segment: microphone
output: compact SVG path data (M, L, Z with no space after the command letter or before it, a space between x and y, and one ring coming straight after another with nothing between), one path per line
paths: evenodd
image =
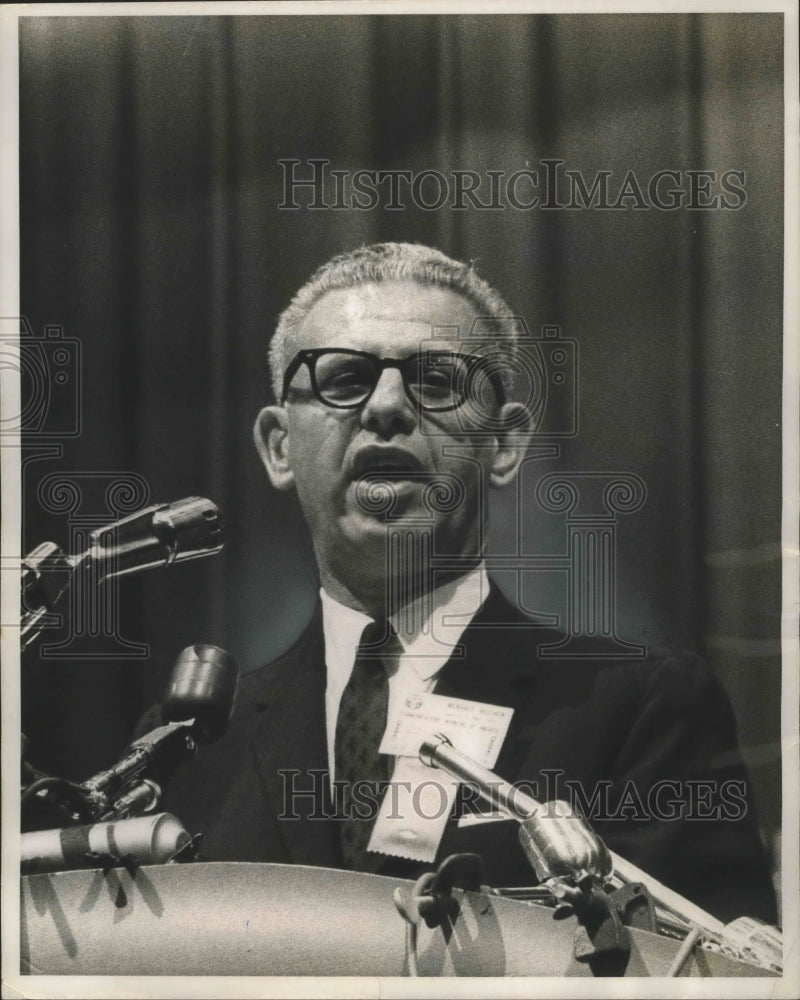
M45 542L35 548L21 561L21 647L23 651L45 626L48 613L55 607L70 584L75 570L73 562L55 543Z
M239 677L239 666L235 659L224 650L215 645L200 645L187 646L178 656L172 671L162 703L162 718L165 723L192 720L195 734L204 742L211 742L220 736L225 730L232 714Z
M73 559L76 566L89 563L97 573L97 581L102 582L111 578L217 553L223 548L222 515L214 503L207 499L198 497L189 497L170 503L150 506L91 533L86 551Z
M42 606L51 607L57 602L68 585L69 577L74 570L74 566L59 546L51 542L43 542L22 559L21 570L22 604L24 608L32 611Z
M437 734L421 744L419 758L426 766L439 768L458 780L472 785L483 799L520 823L519 840L539 880L572 876L578 881L587 874L604 880L612 871L611 855L602 840L582 817L563 801L550 802L544 806L457 750L446 736Z
M153 505L92 532L85 551L69 557L53 542L41 543L22 560L22 592L21 643L23 651L41 633L47 615L59 602L78 572L88 574L92 583L98 584L115 577L218 553L224 547L222 514L212 501L200 497L190 497L170 503Z
M185 648L178 656L169 681L162 711L165 724L136 739L117 763L82 783L81 788L88 800L92 814L96 819L105 820L155 808L161 796L161 788L180 763L194 756L198 743L211 742L223 733L232 714L240 667L229 653L213 645L196 645Z
M520 823L519 840L540 881L572 876L579 883L587 874L617 888L630 883L640 883L646 887L662 916L676 918L685 928L694 927L706 938L737 950L740 946L735 935L718 919L621 856L609 850L585 820L565 802L553 801L544 806L457 750L446 736L437 734L421 743L419 758L427 766L439 768L458 780L473 785L480 797ZM758 954L760 963L768 965L776 961L774 941L780 939L779 932L769 929L759 935L770 940L763 944L755 933L749 942L750 955Z
M163 864L169 861L191 842L191 836L176 817L168 813L161 813L156 815L74 827L37 831L21 834L21 874L30 874L100 867L106 858L118 863L129 859L137 865Z

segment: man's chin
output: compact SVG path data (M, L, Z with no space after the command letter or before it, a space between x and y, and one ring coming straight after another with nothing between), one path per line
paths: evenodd
M348 492L347 500L351 518L356 522L363 522L367 530L384 529L390 525L401 524L405 521L412 520L417 523L431 519L431 512L424 502L424 496L427 483L420 478L384 478L373 477L355 482Z
M404 529L417 528L428 533L434 526L431 514L422 504L403 503L399 499L390 512L370 513L359 510L351 511L344 520L342 527L344 537L354 543L378 540L385 542L388 534L394 529Z

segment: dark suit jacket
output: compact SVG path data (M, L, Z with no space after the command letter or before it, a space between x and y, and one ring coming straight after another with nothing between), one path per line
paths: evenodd
M620 659L611 647L606 658L553 658L537 650L565 638L520 616L495 589L462 637L463 658L452 657L440 672L435 692L515 708L510 728L494 770L507 781L536 780L540 798L568 798L566 781L578 783L594 826L610 848L725 921L747 913L775 923L775 901L749 789L739 798L735 782L748 782L737 751L734 721L728 699L708 668L694 656L651 652L645 660ZM177 815L192 833L203 832L203 858L341 867L336 823L312 815L320 806L309 797L295 799L295 819L283 819L288 781L298 789L326 787L327 758L324 694L327 680L320 608L304 633L285 654L269 665L242 677L233 718L226 734L176 773L166 792L163 807ZM536 880L517 840L516 824L510 822L461 827L450 820L436 860L458 851L478 851L485 861L485 881L492 885L531 885ZM432 867L386 857L378 870L383 874L412 877ZM668 812L690 807L698 818L660 819L652 815L653 806ZM604 805L612 814L604 819L595 810ZM158 721L152 716L139 729L152 728Z

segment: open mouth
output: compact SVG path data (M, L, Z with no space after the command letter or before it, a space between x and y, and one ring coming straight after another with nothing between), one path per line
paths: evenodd
M388 479L417 478L421 478L424 474L419 471L406 466L394 465L378 465L371 468L360 475L359 478L369 478L380 477Z
M353 463L353 472L354 478L376 477L384 477L388 479L424 478L425 473L421 463L413 454L395 448L367 447L357 453Z

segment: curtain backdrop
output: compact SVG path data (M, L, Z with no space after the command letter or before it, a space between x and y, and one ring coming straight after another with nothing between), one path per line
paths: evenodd
M272 492L250 442L254 414L270 398L264 356L277 316L312 269L336 252L376 240L424 241L477 265L534 331L553 323L578 343L579 434L562 442L560 456L527 464L519 488L493 499L493 551L518 551L517 512L525 551L558 553L565 546L563 516L538 514L531 499L535 482L548 470L632 472L647 484L643 509L617 521L618 632L629 640L699 649L731 693L768 841L779 828L782 199L782 20L779 14L634 15L105 17L20 19L22 308L36 338L48 324L60 326L81 374L48 396L50 430L27 438L24 550L46 539L71 547L108 515L108 486L117 490L116 511L193 494L211 497L225 513L227 543L220 556L124 580L109 592L116 637L53 633L23 660L23 723L34 764L80 779L114 760L142 709L159 695L177 651L198 640L221 644L251 670L277 654L299 633L315 598L314 569L307 534L291 497ZM644 183L659 170L743 171L747 203L734 210L549 210L406 207L361 209L310 208L311 189L296 189L297 210L286 206L282 160L296 160L296 177L311 177L310 159L328 160L326 170L474 171L480 175L538 168L549 157L591 179L610 170L612 190L630 170ZM530 573L522 581L528 607L564 616L565 586L559 574ZM59 475L80 486L66 497Z

